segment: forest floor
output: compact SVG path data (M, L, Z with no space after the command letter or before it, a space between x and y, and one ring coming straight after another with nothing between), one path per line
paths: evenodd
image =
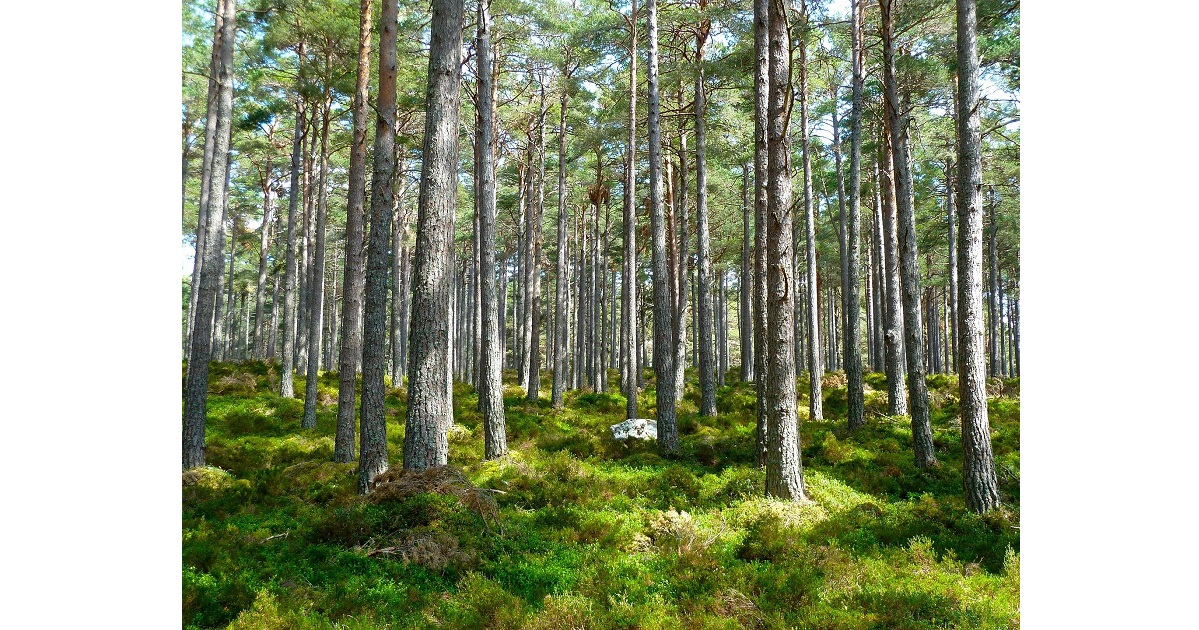
M680 412L681 456L660 458L653 443L619 444L612 439L608 426L624 419L623 395L567 392L564 411L551 410L546 377L539 405L526 404L511 372L505 373L509 457L483 462L482 423L473 389L455 384L455 423L449 433L451 468L420 475L391 473L371 500L356 496L356 464L333 464L337 373L322 374L317 429L301 430L302 401L277 396L277 367L252 362L211 366L206 468L183 473L182 551L184 627L285 628L1015 628L1019 626L1019 381L990 381L990 423L1004 505L984 517L966 511L963 498L956 376L929 376L934 439L941 468L925 471L914 468L908 418L885 416L885 380L881 374L866 375L868 426L849 434L845 425L846 387L843 373L825 375L825 421L808 421L806 395L800 397L802 457L810 504L786 504L762 498L765 474L754 465L754 385L735 382L717 391L718 417L698 418L698 384L690 371ZM387 396L387 432L392 470L401 466L405 394L393 388ZM651 419L655 392L650 378L638 414Z

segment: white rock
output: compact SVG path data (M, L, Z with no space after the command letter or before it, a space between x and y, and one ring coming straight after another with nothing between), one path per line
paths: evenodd
M640 439L645 440L657 438L656 422L642 418L633 418L611 426L611 430L614 438L619 441L623 441L629 438Z

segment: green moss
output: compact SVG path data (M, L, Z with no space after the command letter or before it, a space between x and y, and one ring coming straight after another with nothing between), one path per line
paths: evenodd
M842 374L828 375L825 386L827 421L799 420L808 503L784 503L763 497L765 476L755 459L755 384L733 381L717 390L717 417L698 417L696 376L689 372L680 412L680 455L664 459L652 442L615 443L608 428L624 418L624 399L619 393L567 392L564 410L551 410L547 396L529 405L509 372L504 394L510 454L498 460L482 462L482 422L473 388L456 383L450 460L496 501L499 519L484 519L453 494L418 492L394 501L371 502L356 496L356 466L331 462L335 420L332 405L320 405L316 430L299 429L302 400L278 398L269 363L213 364L213 378L246 385L210 395L207 444L210 467L184 473L182 580L184 627L287 628L552 628L567 627L624 628L853 628L1015 627L1019 626L1019 383L1003 382L1004 394L987 400L1004 507L984 517L967 512L961 494L960 426L954 377L931 375L934 441L941 467L925 471L914 467L909 418L885 416L885 376L866 374L867 425L850 433L836 413L846 394ZM392 388L386 399L391 464L400 463L406 391ZM336 373L322 373L319 391L336 396ZM651 377L642 413L651 418L655 395Z

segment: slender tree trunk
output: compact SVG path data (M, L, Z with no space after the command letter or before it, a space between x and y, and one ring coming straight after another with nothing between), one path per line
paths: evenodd
M260 232L259 270L255 294L255 309L253 339L253 358L261 360L265 358L266 354L264 335L265 303L267 274L268 270L267 263L270 239L270 229L273 212L274 201L270 185L271 161L268 157L265 168L265 176L263 180L263 195L264 199L263 216Z
M568 345L568 331L566 326L568 294L568 272L567 237L569 216L566 199L566 115L568 100L566 87L564 84L560 97L558 163L558 200L556 277L553 358L553 378L551 398L553 408L562 410L566 375L566 357Z
M954 172L954 165L953 158L949 157L946 162L946 174L945 178L948 237L949 297L950 344L952 360L948 367L956 373L959 369L960 363L958 318L958 261L956 236L957 216L955 205Z
M976 512L984 513L998 506L1000 499L992 451L986 401L982 330L982 255L981 142L978 77L979 73L976 27L976 6L974 0L957 0L957 42L958 56L957 141L958 151L957 206L959 213L959 295L961 346L960 404L962 420L962 439L964 455L963 478L967 506Z
M749 195L750 179L750 165L746 162L742 167L743 174L742 197L742 242L738 294L739 292L739 313L740 378L742 382L750 382L755 380L754 363L753 315L752 304L753 270L751 266L752 238L751 234L752 224L752 203Z
M860 0L851 2L853 75L852 84L852 103L850 119L850 149L848 209L846 236L846 280L843 289L845 331L844 336L844 362L848 385L848 426L852 429L865 425L863 370L861 356L860 312L861 308L859 297L860 237L860 210L861 115L863 95L864 67L864 45L862 41L863 8Z
M885 110L892 147L895 173L894 187L896 199L905 339L904 344L907 366L909 399L916 467L937 466L930 422L927 386L925 379L924 348L920 299L919 268L913 205L913 180L909 166L907 120L899 94L891 16L892 0L880 0L885 96Z
M312 264L310 276L308 331L308 362L306 367L305 402L301 427L308 429L315 428L318 391L318 377L320 365L321 333L323 322L326 226L327 217L328 135L332 97L328 87L326 87L322 120L321 136L319 185L315 220Z
M837 191L838 211L835 224L830 220L838 238L839 284L842 300L847 295L848 271L846 213L844 174L842 167L840 127L837 115L838 100L835 86L830 93L834 106L832 111L833 133L832 149L834 156L834 166L837 178ZM834 370L840 366L837 355L838 349L836 344L832 344L830 351L832 355L830 363ZM842 318L839 322L841 331L845 329L845 322ZM846 310L843 302L840 311L843 318ZM840 350L844 356L844 346Z
M460 102L463 4L452 0L433 0L425 130L419 193L416 256L413 283L412 325L410 334L409 395L404 442L403 465L407 469L420 471L448 463L447 419L452 412L452 400L447 391L449 338L448 302L450 277L449 256L453 243L453 225L457 186L456 175Z
M1012 327L1013 359L1013 372L1016 377L1020 377L1020 327L1019 298L1013 301L1013 323Z
M388 242L391 238L391 220L395 210L393 181L396 171L395 131L396 101L397 32L396 27L398 11L397 0L381 0L379 23L379 74L370 205L369 233L367 244L363 308L362 377L359 440L358 492L364 494L373 488L375 478L388 469L385 413L384 356L385 311L387 290ZM445 370L444 359L439 366Z
M872 220L874 263L872 272L874 277L875 343L875 350L876 360L872 370L876 372L885 372L886 348L885 333L887 322L887 312L888 296L885 278L886 263L882 211L880 191L881 183L877 177L877 167L874 190L874 209Z
M485 459L493 459L507 454L507 447L501 376L502 352L498 325L495 268L495 246L496 196L494 142L495 113L493 77L494 61L490 38L492 26L489 0L478 1L476 39L478 88L478 103L476 121L476 144L480 158L476 167L479 186L479 266L482 338L479 403L484 420Z
M703 55L710 23L704 19L699 26L696 38L696 60L697 70L695 88L696 172L697 200L698 277L697 282L698 295L699 377L701 395L700 416L716 417L715 392L715 369L713 351L713 333L712 274L706 186L706 110Z
M498 341L500 353L500 366L501 372L508 365L507 352L508 348L507 337L507 297L509 278L508 273L509 265L507 255L499 263L498 302L497 312L498 326ZM502 387L502 376L501 378L501 389Z
M987 252L988 260L987 307L988 337L988 372L990 377L997 377L1001 376L999 356L999 335L997 323L999 319L999 309L996 304L998 294L996 245L997 225L995 215L995 205L993 202L988 209L989 226L986 230L988 237L988 248Z
M351 462L355 456L354 440L355 426L355 396L356 376L362 355L362 295L365 271L363 265L364 221L364 203L366 183L366 168L370 59L372 0L360 0L359 17L359 35L355 93L353 99L353 133L349 168L343 294L341 314L342 331L338 365L339 382L338 391L337 424L333 460L339 462Z
M887 322L885 335L886 349L886 372L888 387L888 415L907 415L908 409L906 394L904 390L904 371L903 366L904 354L903 333L904 315L902 305L899 272L899 250L893 178L892 146L888 135L884 134L883 164L881 180L883 192L881 200L884 235L886 267Z
M266 360L273 363L277 357L278 341L278 330L280 325L279 316L281 308L280 299L280 291L281 281L277 268L271 277L272 287L271 312L269 326L269 333L267 333L266 352ZM279 227L276 226L276 233Z
M638 387L635 332L637 308L636 263L636 209L635 192L636 154L637 38L637 0L631 0L630 14L626 19L631 35L629 50L629 72L630 76L629 97L628 136L625 171L623 221L624 235L623 239L622 298L621 314L622 318L621 342L622 366L622 384L626 397L626 419L637 418Z
M390 317L391 352L390 357L390 374L393 387L402 387L403 361L403 348L407 330L405 312L407 290L408 286L405 282L405 258L407 254L404 229L401 211L393 211L391 242L392 255L391 259L390 282L392 295Z
M296 257L298 208L302 193L300 189L301 163L306 125L305 115L306 109L302 101L298 98L296 104L296 119L291 160L284 279L283 326L283 336L281 352L281 374L280 395L285 398L294 398L294 381L297 327L296 316L297 282L298 278ZM300 58L303 58L303 42L300 46ZM297 82L302 83L302 76Z
M529 235L531 239L529 267L530 300L531 310L528 314L530 336L529 349L530 353L527 398L529 402L536 403L539 397L541 359L540 336L539 331L541 315L540 266L542 251L542 234L541 225L543 213L545 150L545 117L548 107L545 100L545 88L542 84L539 97L539 117L537 123L539 131L539 140L537 154L538 171L536 181L536 206L532 205L534 194L532 171L530 175L529 200L531 210Z
M800 55L799 86L800 101L804 194L804 205L806 234L807 288L809 338L808 342L809 402L809 418L813 420L823 420L822 380L824 369L821 347L819 315L818 276L816 252L816 235L813 196L811 158L809 137L806 41L801 41L798 47ZM806 1L802 8L805 27L808 20ZM762 344L762 355L766 347Z
M676 273L678 289L676 294L674 355L675 367L675 397L676 403L682 399L685 383L685 369L687 361L687 322L689 309L688 296L690 284L689 224L687 174L688 169L687 156L687 135L685 131L680 134L680 144L678 178L679 185L677 225L678 239L677 249L678 265ZM693 325L691 331L696 332L697 327Z
M657 0L648 0L648 132L650 179L650 205L652 240L654 318L654 364L657 392L664 395L657 396L656 409L658 444L662 453L669 455L677 453L679 447L674 395L675 385L671 297L668 278L665 225L662 195L662 151L659 90Z
M767 466L767 453L771 440L766 396L769 373L767 358L770 353L767 345L768 303L767 289L768 269L767 209L768 155L767 147L769 90L770 72L769 28L771 0L754 0L754 164L755 268L756 280L754 284L754 346L760 350L755 358L756 390L756 447L758 467ZM801 104L805 103L803 81L805 76L801 44ZM803 135L806 141L806 123Z
M210 220L205 224L203 249L195 254L204 259L194 290L198 291L186 379L182 439L182 470L205 466L205 440L208 364L211 353L211 330L214 311L213 301L217 290L216 281L221 269L222 224ZM226 0L218 5L219 19L214 34L214 49L221 49L215 82L209 85L217 91L213 101L216 106L213 137L213 159L209 176L210 182L209 207L213 199L226 199L228 161L218 156L227 156L231 139L233 50L236 35L235 0ZM210 208L200 210L212 217Z
M312 283L312 258L314 234L314 191L317 187L313 185L314 180L316 144L319 135L317 125L319 118L320 105L313 103L306 146L303 189L304 193L303 227L300 239L299 284L299 303L297 315L297 357L296 361L298 370L306 374L309 354L308 347L310 323Z
M714 353L715 375L716 387L724 386L727 369L725 364L726 354L725 317L724 303L726 290L725 283L724 270L717 268L712 271L716 277L713 300L713 325L715 337Z
M801 502L806 496L803 477L797 421L793 335L794 298L791 211L790 143L789 128L791 65L785 1L770 0L769 24L768 190L769 294L768 318L769 356L767 396L768 420L770 424L766 471L766 496Z
M234 321L234 271L236 256L236 241L238 229L239 217L235 215L230 221L229 252L229 261L227 279L224 284L225 297L223 303L219 303L216 312L221 321L217 323L214 343L218 345L217 360L222 361L230 360L232 349L232 336ZM226 191L222 206L221 221L223 225L228 217L229 185L232 154L228 153L226 159Z
M205 139L203 148L200 196L197 211L197 227L189 299L188 315L184 353L184 358L191 357L192 334L197 305L199 280L204 260L203 254L206 250L211 192L211 174L216 143L214 139L217 128L218 100L219 89L217 79L221 66L221 51L220 38L224 32L223 23L225 12L223 5L225 0L217 0L217 6L214 15L215 28L209 68L208 92L206 99ZM184 194L186 192L186 174L183 183ZM185 171L187 166L185 153Z
M865 248L867 273L865 277L866 283L865 303L866 313L866 323L867 367L872 370L876 362L874 333L875 329L874 298L873 267L874 269L872 239ZM874 220L870 219L872 225Z

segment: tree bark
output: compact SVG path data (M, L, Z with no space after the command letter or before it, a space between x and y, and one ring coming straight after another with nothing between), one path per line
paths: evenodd
M754 205L755 227L754 344L758 349L755 366L756 382L756 447L758 467L766 467L768 446L771 442L766 395L769 374L767 359L769 353L767 345L768 303L766 284L768 278L767 253L767 212L768 152L767 147L769 88L769 25L771 0L754 0L754 180L755 194ZM804 77L802 58L804 48L801 44L801 82ZM801 104L806 102L801 96ZM801 95L804 91L801 83Z
M675 313L675 336L674 345L675 375L675 395L676 405L683 397L685 381L685 368L687 361L687 323L689 307L690 275L688 195L687 176L688 169L687 156L687 134L685 130L680 133L678 181L679 192L678 197L677 232L678 236L677 249L677 289ZM692 325L692 331L696 331L696 326Z
M801 502L806 496L803 478L797 419L793 336L794 288L792 248L790 150L789 126L791 65L785 0L771 0L769 15L768 200L769 285L768 326L769 348L767 402L770 427L766 469L766 496Z
M913 204L913 180L909 166L907 120L903 105L900 101L896 72L894 38L892 16L893 0L879 0L881 15L881 31L883 39L885 108L896 176L894 182L896 199L905 337L904 341L908 378L908 388L915 460L915 465L920 468L937 466L930 422L927 386L925 378L924 347L920 298L919 267Z
M906 394L904 388L904 376L903 313L899 272L898 236L893 179L892 147L889 134L884 133L881 178L883 192L881 202L886 270L886 314L887 322L885 334L886 352L886 363L885 368L888 386L888 415L907 415L908 409Z
M629 67L630 80L629 95L628 137L626 155L623 218L624 235L623 239L622 298L621 314L622 318L621 342L622 366L622 384L626 397L626 419L636 418L638 390L636 340L637 290L636 281L636 202L635 198L636 146L637 54L637 0L631 0L630 16L625 18L630 30Z
M221 51L220 38L224 32L223 23L225 13L222 0L217 0L217 6L214 15L214 36L209 67L208 93L206 97L205 132L202 159L200 196L197 211L197 228L193 260L193 271L191 277L186 338L184 352L185 358L191 356L192 333L197 305L199 280L204 260L203 253L206 249L207 226L209 217L211 173L214 153L216 143L214 139L217 127L218 99L219 92L217 79L221 66ZM183 182L184 202L186 204L186 174ZM187 155L185 151L184 169L187 169Z
M567 96L564 86L560 99L559 126L557 248L553 358L553 378L551 394L552 408L562 409L564 391L566 387L567 349L569 345L569 337L566 323L568 316L568 279L569 269L567 247L569 213L566 201L566 160L565 135Z
M365 271L363 265L364 221L364 202L366 183L366 142L368 117L372 0L360 0L360 16L356 84L353 100L353 132L349 169L345 248L345 262L341 316L342 331L338 367L339 379L336 438L333 457L335 462L351 462L355 456L354 438L356 401L355 397L356 377L362 354L362 296Z
M663 454L672 455L678 452L678 433L673 392L675 392L673 314L666 247L666 236L662 192L662 145L660 123L660 97L659 92L657 0L648 0L648 28L648 140L650 180L650 205L652 241L654 320L654 367L657 387L656 412L658 446Z
M255 294L255 309L253 339L253 358L263 360L267 354L265 346L264 330L266 286L268 267L268 255L270 240L270 229L274 206L273 192L270 185L271 181L272 163L268 156L264 170L264 175L261 181L264 201L263 210L263 217L260 229L259 270Z
M864 75L864 45L862 41L863 8L860 0L851 2L853 75L852 84L852 102L850 120L850 149L848 211L846 234L847 275L843 290L845 331L844 336L844 362L848 385L848 425L851 430L865 424L863 371L860 348L861 343L860 324L859 276L860 256L860 206L861 117Z
M493 459L507 454L507 447L501 375L502 350L497 312L495 243L496 196L494 141L495 114L493 73L494 69L493 53L490 39L492 24L489 0L480 0L477 11L477 50L478 102L476 124L476 143L480 159L477 165L479 188L479 263L482 339L479 403L484 420L485 459Z
M957 188L959 217L959 295L961 346L961 374L959 386L964 458L963 479L967 506L975 512L984 513L998 506L1000 499L993 457L986 402L982 331L982 263L981 142L978 77L979 71L976 28L976 8L974 0L957 0L958 98L957 122L958 170Z
M308 321L308 360L306 368L305 401L301 427L307 429L315 428L318 391L318 377L320 365L321 333L323 322L325 259L328 185L328 135L332 97L330 89L326 84L321 130L320 167L316 213L313 227L314 237L308 301L309 312Z
M954 168L953 157L948 157L946 163L946 174L945 179L948 234L949 302L949 310L951 361L948 367L956 373L960 365L958 319L958 261L956 237L957 217L955 205L954 174Z
M806 285L808 306L807 310L809 335L808 343L809 401L809 418L813 420L823 420L822 379L825 368L821 351L821 339L819 317L819 293L816 251L816 235L813 199L812 174L809 135L806 39L798 45L800 55L799 86L801 122L805 225L806 229L806 260L808 281ZM805 28L809 18L805 1L802 5ZM765 355L765 346L761 351Z
M379 80L371 189L369 232L367 245L363 311L362 377L359 440L358 493L365 494L373 488L375 478L389 468L387 449L385 413L384 356L385 311L387 290L388 242L391 238L391 220L395 210L393 181L396 170L395 132L396 100L397 35L396 26L398 11L397 0L381 0L379 23Z
M449 338L448 306L450 275L449 255L453 244L453 225L457 186L456 179L460 101L463 3L455 0L432 0L431 40L426 101L426 122L419 194L416 254L413 282L412 326L410 334L409 391L403 459L404 468L419 471L448 463L447 420L452 412L452 400L447 391Z
M988 263L987 305L988 341L988 352L989 377L1001 377L1001 369L999 321L1001 317L997 301L999 294L997 272L997 259L996 248L997 226L995 215L995 205L993 202L988 209L989 226L985 229L988 236Z
M221 269L221 250L223 224L209 220L206 224L204 234L205 246L195 254L204 258L198 278L196 309L192 330L192 341L188 356L183 419L182 444L182 470L205 466L205 439L208 367L211 351L211 331L214 312L213 300L217 290L216 281ZM226 199L228 162L220 157L228 154L231 136L233 63L234 42L236 37L235 0L225 0L217 6L221 17L214 33L214 49L221 49L215 83L210 84L210 89L215 88L216 117L214 121L212 166L209 176L210 182L209 207L213 199ZM211 216L211 207L205 212Z
M740 365L740 381L751 382L755 380L754 361L752 293L753 281L753 270L751 266L752 250L752 203L749 196L750 178L750 165L746 162L742 167L742 240L738 294L739 300L738 306Z
M713 351L713 321L711 252L706 189L706 110L703 54L710 24L706 19L699 25L696 37L696 53L695 106L697 213L698 300L699 376L701 395L700 416L716 417L715 392L715 369Z

